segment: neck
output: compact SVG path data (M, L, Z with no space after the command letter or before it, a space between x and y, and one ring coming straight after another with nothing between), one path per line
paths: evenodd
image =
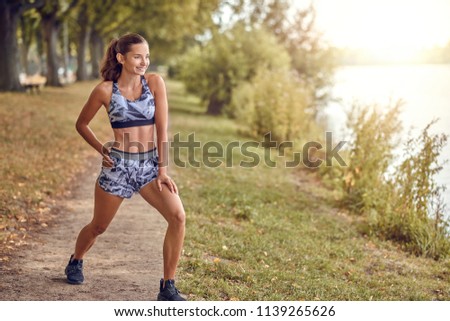
M141 86L141 75L131 74L122 73L119 77L117 81L118 84L120 84L120 87L125 88L136 88Z

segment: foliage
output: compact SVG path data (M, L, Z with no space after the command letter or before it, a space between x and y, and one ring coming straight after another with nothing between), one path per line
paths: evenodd
M378 192L382 191L382 186L384 183L384 176L393 158L392 152L394 147L394 136L401 131L399 117L401 101L399 101L388 107L386 112L379 109L379 106L374 106L367 108L357 104L353 105L352 109L348 115L348 121L347 126L352 133L353 139L351 143L351 147L348 166L344 171L343 190L346 192L342 203L347 206L352 210L356 212L362 212L372 207L378 202L384 200L379 198Z
M48 75L48 85L61 85L57 72L63 63L65 70L69 62L69 54L77 57L78 77L82 80L87 77L85 64L90 60L92 64L92 76L98 77L98 65L104 52L105 46L113 38L128 32L137 32L142 34L150 44L152 65L166 63L171 56L184 50L188 44L192 43L195 36L202 33L212 25L212 14L219 5L220 0L182 0L172 1L150 0L126 0L120 1L110 0L100 1L78 0L65 1L59 0L32 0L10 5L18 7L13 10L17 19L21 18L20 30L11 29L18 24L5 22L11 30L12 36L4 37L0 40L0 44L9 50L14 50L14 53L7 53L7 57L22 56L21 69L31 73L26 60L29 54L28 50L34 50L36 44L39 58L43 58L43 49L46 49L47 65L36 68ZM0 76L1 90L20 90L19 77L19 71L11 68ZM14 33L21 42L20 52L16 54L16 49ZM84 48L90 40L90 54L85 54ZM32 8L34 8L29 15L23 13ZM17 66L6 61L5 66Z
M208 103L208 113L213 114L220 114L223 108L231 102L233 90L243 81L248 81L252 79L260 68L268 70L287 69L289 65L289 57L283 47L279 45L274 37L263 29L256 29L248 30L242 25L236 25L233 29L220 33L216 33L208 43L191 48L187 53L178 63L181 78L185 83L188 90L193 93L199 95L203 101Z
M270 31L284 47L287 51L291 59L291 69L295 71L309 89L312 95L312 99L309 108L314 117L318 114L319 110L324 107L331 97L331 87L333 83L333 75L337 60L337 52L323 40L322 36L315 28L316 13L313 4L309 5L292 13L292 2L287 0L269 0L265 1L253 0L244 0L242 1L225 1L221 6L221 12L231 11L233 19L238 23L244 23L247 28L258 28L263 27ZM223 22L222 28L225 28L228 22Z
M212 24L211 19L211 13L214 12L218 5L219 0L179 0L173 1L151 0L130 0L118 2L110 0L111 7L106 13L106 17L97 16L98 9L91 11L101 22L101 28L96 27L97 18L93 22L93 27L97 28L102 36L108 40L113 37L131 31L141 33L148 41L152 52L153 47L155 52L152 56L152 60L161 63L165 63L170 56L185 49L186 43L196 35L203 33L205 29ZM103 7L100 1L96 6Z
M301 133L304 133L310 120L310 116L305 111L310 102L308 100L310 96L303 84L294 73L284 70L276 70L272 71L261 68L251 82L244 83L238 87L233 95L232 102L228 111L240 123L244 125L248 134L255 138L259 138L270 131L273 139L279 141L293 140L299 138Z
M294 16L293 21L287 25L285 31L280 35L284 35L284 44L292 58L292 67L305 82L308 86L313 94L312 114L316 117L320 109L324 107L331 97L331 88L333 84L333 76L336 65L336 51L323 40L315 28L315 17L316 15L314 7L311 5L305 9L297 11Z
M405 158L397 168L395 176L388 183L393 188L393 195L389 199L392 205L377 212L375 222L376 226L386 237L404 242L408 250L418 255L430 256L437 259L442 256L450 255L450 248L449 219L445 219L445 206L442 199L442 193L446 188L437 184L434 177L443 169L443 165L439 163L438 158L446 144L448 136L444 134L431 135L429 131L434 122L432 122L426 126L418 137L410 138L405 145Z
M348 167L338 170L321 172L329 176L338 175L342 182L342 204L355 213L362 215L366 220L369 232L399 242L408 251L415 254L439 259L450 255L449 220L445 218L442 197L444 187L437 184L434 177L443 167L438 158L447 141L447 135L433 135L429 133L432 122L427 126L418 137L409 139L406 143L402 162L397 166L392 166L395 135L400 131L400 124L398 119L401 102L397 102L384 113L368 108L354 107L349 115L348 125L353 134L352 145L348 159Z

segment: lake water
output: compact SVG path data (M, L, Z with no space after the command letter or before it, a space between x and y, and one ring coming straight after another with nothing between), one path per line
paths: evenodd
M334 133L333 138L343 139L342 129L345 123L345 111L350 109L352 101L356 100L362 103L378 103L386 106L390 98L395 101L400 98L406 102L402 108L401 118L403 125L403 137L407 137L408 130L412 128L412 132L415 137L429 122L436 118L440 118L438 122L432 126L431 133L443 132L450 135L450 65L378 65L374 66L351 66L339 67L335 75L335 84L332 95L342 101L329 103L325 111L328 127ZM450 216L450 161L435 179L438 183L447 187L444 196L447 207L447 216ZM450 140L443 151L441 161L450 159Z

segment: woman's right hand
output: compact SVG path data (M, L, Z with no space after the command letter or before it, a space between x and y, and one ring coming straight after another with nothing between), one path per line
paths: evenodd
M114 166L114 162L110 156L110 150L105 148L103 148L102 151L103 158L102 162L102 166L105 167L110 168Z
M102 163L102 166L105 167L110 168L114 166L114 162L109 155L104 155Z

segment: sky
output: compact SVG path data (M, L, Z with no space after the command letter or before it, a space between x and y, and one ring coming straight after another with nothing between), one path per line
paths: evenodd
M337 47L349 47L402 55L406 55L423 48L428 48L436 45L443 46L450 41L450 0L341 0L292 0L294 6L302 8L313 2L317 12L316 23L317 29L323 32L324 38Z

